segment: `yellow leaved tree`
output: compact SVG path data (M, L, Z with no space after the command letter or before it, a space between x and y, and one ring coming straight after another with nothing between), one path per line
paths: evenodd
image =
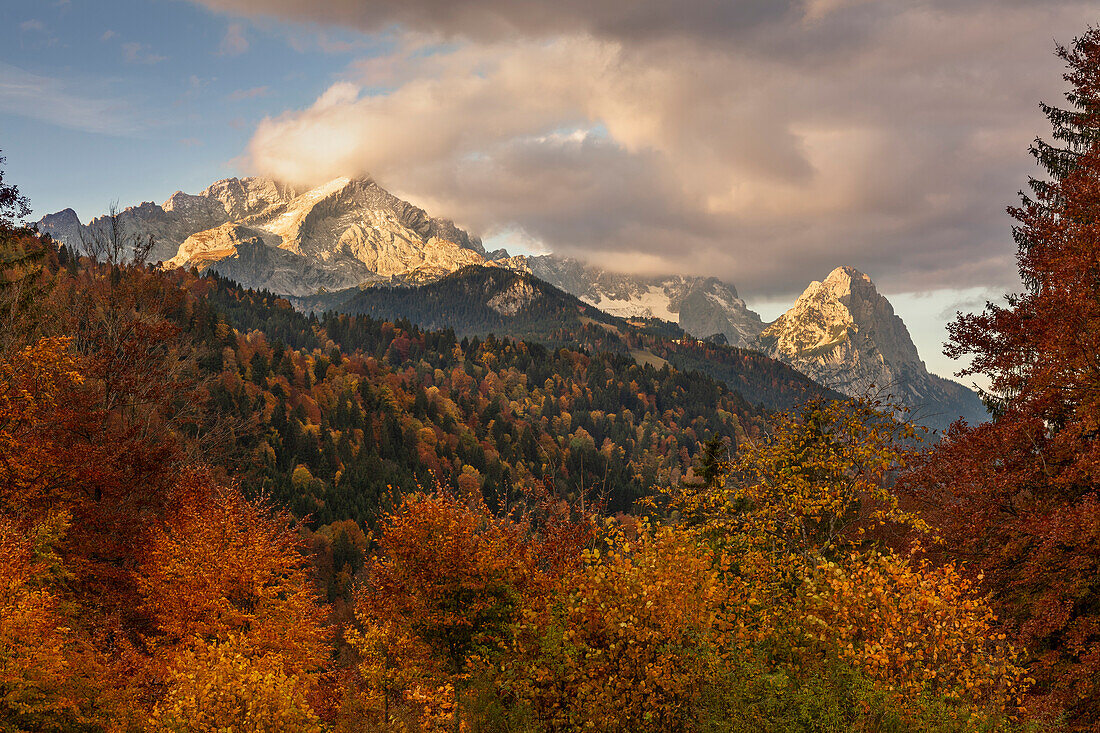
M146 639L152 653L150 674L165 692L152 717L151 728L196 731L227 730L225 721L235 721L233 730L313 730L318 718L311 706L318 696L322 671L330 656L324 614L307 574L307 567L285 514L273 514L247 500L236 487L223 485L200 471L180 480L172 513L148 532L145 561L138 573L138 585L154 627Z
M697 719L705 687L719 676L731 626L726 617L730 592L723 577L724 563L719 555L676 527L654 527L644 520L623 524L609 522L600 550L586 551L584 564L564 577L559 587L540 604L528 608L518 626L514 648L501 687L530 712L531 723L539 730L572 731L617 731L624 730L677 731L691 729Z
M154 730L196 733L203 731L241 731L245 733L266 733L270 731L292 731L303 733L320 733L325 730L310 704L309 695L311 684L307 679L288 672L288 659L279 652L258 649L244 636L231 634L222 642L200 641L180 651L175 657L166 679L167 693L154 709L151 723Z
M686 527L714 548L729 554L728 586L737 592L738 609L730 616L743 653L770 679L820 680L850 669L885 697L887 706L910 726L940 714L962 726L994 726L1014 718L1027 680L1015 652L994 629L994 619L984 596L951 565L937 567L921 557L918 538L933 531L920 517L903 507L893 489L894 477L908 464L919 444L919 431L876 402L853 400L809 403L798 411L775 416L769 436L743 445L738 456L706 485L685 485L670 493L671 506Z

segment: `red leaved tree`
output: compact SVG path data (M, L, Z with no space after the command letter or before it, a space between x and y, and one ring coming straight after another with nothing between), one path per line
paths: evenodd
M960 316L950 328L949 356L973 356L973 364L961 374L987 374L992 386L987 398L994 420L978 426L956 426L912 479L914 493L943 530L949 553L984 571L987 588L994 593L995 610L1017 642L1031 651L1039 706L1053 713L1062 709L1074 730L1096 730L1100 723L1100 347L1100 28L1092 28L1070 47L1060 47L1057 54L1067 62L1068 109L1043 106L1053 124L1055 145L1037 141L1032 152L1051 177L1030 183L1033 193L1009 211L1017 221L1018 262L1026 292L1010 297L1005 307L990 304L982 314Z

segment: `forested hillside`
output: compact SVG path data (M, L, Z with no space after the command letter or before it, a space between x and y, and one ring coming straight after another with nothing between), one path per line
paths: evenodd
M717 435L733 442L760 431L763 413L718 382L674 370L639 365L626 354L585 352L493 337L457 339L453 331L424 331L402 320L395 324L365 316L325 313L320 319L297 314L285 300L244 290L216 277L198 278L178 271L173 276L185 301L173 316L204 352L199 362L216 379L206 388L219 413L253 425L237 444L251 456L250 483L318 524L344 519L373 521L394 499L388 487L428 486L435 480L478 487L498 508L540 484L566 495L587 491L603 499L611 511L626 511L658 485L667 485L690 466L701 442Z
M635 347L644 349L665 360L674 368L686 372L696 371L724 384L752 403L765 406L769 409L786 409L816 398L839 399L841 395L820 385L798 371L759 352L682 336L676 339L655 337L646 333L636 333L631 340Z
M788 366L757 352L694 339L675 324L657 319L630 321L608 315L530 275L500 268L468 267L432 283L418 287L377 285L296 299L295 304L312 313L336 312L367 315L393 321L407 321L428 329L445 326L462 335L501 335L559 346L579 347L591 353L614 352L633 355L638 362L659 365L666 361L680 372L697 372L725 385L753 404L769 409L792 407L811 397L840 397ZM252 320L257 328L262 325L262 318Z
M571 295L529 274L498 267L468 266L428 284L415 287L404 285L374 285L360 289L355 288L296 299L303 309L314 312L333 311L367 315L384 320L406 319L428 329L451 328L461 335L486 334L491 333L547 341L580 328L585 321L612 324L621 322Z

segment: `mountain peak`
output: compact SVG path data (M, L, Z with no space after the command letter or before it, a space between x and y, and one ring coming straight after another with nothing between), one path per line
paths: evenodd
M928 374L906 327L887 299L878 292L870 278L854 267L837 267L822 281L812 281L792 307L766 328L760 336L759 345L764 352L791 365L821 383L852 396L861 396L869 392L888 394L908 406L942 411L947 423L961 415L971 419L981 415L981 407L976 396L961 386Z
M823 283L827 285L846 285L850 286L854 283L860 283L875 288L870 277L853 267L849 266L841 266L834 269L826 278Z
M50 235L57 242L79 250L82 240L81 233L83 226L76 212L70 207L54 213L43 216L37 223L39 233Z
M76 212L71 208L66 208L57 212L43 216L40 222L74 221L79 223L79 218Z
M863 300L874 300L881 297L869 276L851 266L840 266L831 271L823 281L812 281L799 297L799 301L816 297L825 297L842 298L853 295Z
M296 295L314 292L321 286L335 289L394 276L414 275L420 279L431 279L466 265L485 263L483 243L448 220L432 217L418 207L389 193L368 177L339 177L308 189L265 177L230 177L216 181L196 195L177 191L161 204L147 202L118 214L124 234L143 240L152 236L155 244L149 260L175 266L217 270L247 284ZM62 243L79 246L88 233L108 225L103 216L83 226L71 209L42 217L40 229ZM293 269L306 273L295 279Z
M886 298L879 293L868 276L853 267L837 267L822 281L814 281L805 290L794 305L761 334L761 342L787 360L820 359L826 353L841 347L858 352L874 352L873 360L891 369L903 367L925 370L907 329Z

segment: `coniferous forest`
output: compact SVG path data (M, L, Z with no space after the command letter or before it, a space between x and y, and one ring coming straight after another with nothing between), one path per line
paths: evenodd
M281 297L194 270L166 270L103 247L97 260L22 225L30 206L13 181L0 182L0 731L1094 731L1100 729L1100 53L1100 28L1057 51L1067 67L1067 108L1046 107L1054 131L1031 150L1045 171L1011 211L1023 292L951 324L948 350L990 380L988 421L929 435L888 402L842 398L756 354L608 319L595 321L547 308L523 335L465 334L442 326L455 299L421 302L429 323L385 319L385 308L413 291L387 290L360 313L305 314ZM493 312L470 305L478 330L504 326Z

